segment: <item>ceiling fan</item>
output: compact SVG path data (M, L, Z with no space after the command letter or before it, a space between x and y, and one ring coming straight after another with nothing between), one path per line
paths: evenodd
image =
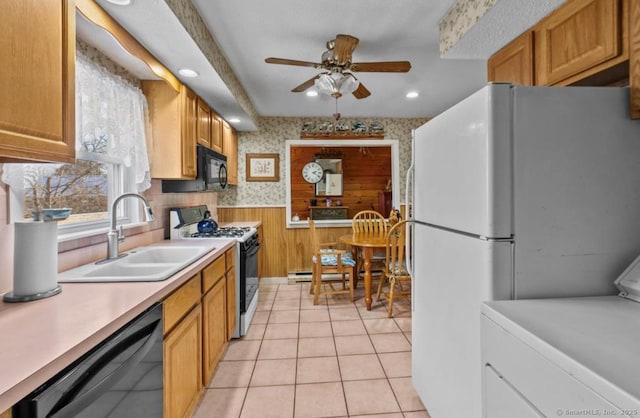
M266 58L265 63L311 67L325 71L308 80L291 90L293 92L302 92L315 85L319 90L336 98L341 97L343 93L350 92L359 100L367 97L372 93L351 73L356 72L408 72L411 67L410 61L364 62L360 63L352 62L352 54L358 44L359 39L350 35L338 34L335 39L327 42L327 50L322 54L320 63L278 58Z

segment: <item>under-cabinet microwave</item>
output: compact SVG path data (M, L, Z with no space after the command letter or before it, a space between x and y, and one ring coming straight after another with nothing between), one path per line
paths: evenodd
M227 160L226 156L201 145L197 145L197 172L196 179L192 180L162 180L162 192L186 192L213 191L225 189L227 185Z

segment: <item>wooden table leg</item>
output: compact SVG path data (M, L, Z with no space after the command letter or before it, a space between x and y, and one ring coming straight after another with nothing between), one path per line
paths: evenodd
M371 270L371 261L373 252L373 248L365 247L363 250L364 275L365 295L365 303L367 310L371 310L372 303L371 292L372 279Z

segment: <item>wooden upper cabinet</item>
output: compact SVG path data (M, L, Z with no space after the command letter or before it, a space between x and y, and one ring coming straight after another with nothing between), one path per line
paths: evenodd
M180 85L180 91L176 92L170 85L163 81L145 81L141 83L148 102L153 134L153 146L150 152L151 177L163 179L192 179L196 177L196 155L197 117L197 95L184 85Z
M198 98L197 103L197 143L210 148L211 146L211 111L208 105L202 99Z
M214 112L212 112L211 123L211 149L220 153L224 152L223 151L222 141L223 137L223 121L221 117Z
M73 0L21 0L3 2L0 17L2 32L0 39L0 79L2 83L0 90L0 162L40 161L75 162L75 9Z
M515 84L531 86L534 84L533 47L533 32L527 31L490 57L487 64L488 81L499 82L509 82Z
M233 185L238 185L238 169L237 132L225 121L222 122L223 128L222 151L227 157L227 176L228 184Z
M640 0L630 0L629 13L629 20L630 24L629 31L629 74L630 96L630 103L631 117L634 119L640 119Z
M537 24L534 32L535 51L536 85L550 85L557 84L570 77L589 69L596 71L600 70L597 66L621 55L623 50L623 25L622 12L623 0L581 0L568 2Z

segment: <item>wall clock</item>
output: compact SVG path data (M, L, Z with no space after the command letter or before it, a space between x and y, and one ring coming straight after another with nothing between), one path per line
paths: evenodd
M319 182L323 177L324 172L322 166L316 162L313 161L308 163L303 167L302 172L302 176L306 182L314 184Z

